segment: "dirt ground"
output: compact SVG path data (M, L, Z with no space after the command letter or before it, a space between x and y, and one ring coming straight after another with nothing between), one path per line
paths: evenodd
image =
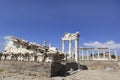
M108 72L100 70L84 70L80 71L74 74L63 78L59 77L56 77L52 80L120 80L120 71L116 72Z
M116 72L112 71L111 72L109 71L95 70L82 70L80 71L79 71L71 75L64 77L56 77L48 78L44 78L33 76L28 76L16 74L12 75L14 74L7 74L9 73L5 74L7 73L1 74L0 75L0 80L120 80L120 71L114 71Z

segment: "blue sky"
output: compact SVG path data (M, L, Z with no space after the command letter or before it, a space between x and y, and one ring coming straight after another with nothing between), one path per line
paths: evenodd
M42 44L45 39L47 42L52 44L52 46L58 47L59 50L61 50L61 38L64 34L66 32L74 32L72 33L79 31L81 35L80 38L80 46L93 46L94 48L93 44L101 45L102 44L108 44L111 42L115 47L120 48L120 0L0 0L0 50L2 50L4 46L5 41L4 37L7 36L11 35L19 37L25 39L29 41L36 42L40 44Z

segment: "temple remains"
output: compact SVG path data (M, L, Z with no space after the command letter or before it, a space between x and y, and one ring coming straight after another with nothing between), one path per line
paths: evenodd
M18 38L12 36L11 35L10 40L5 48L3 52L3 55L0 56L1 60L8 60L23 61L30 61L45 62L59 62L63 57L64 59L64 55L62 53L61 55L59 51L58 53L58 49L54 47L48 46L50 47L46 46L46 45L45 41L43 45L40 45L36 43L31 42Z
M85 60L100 60L105 61L105 60L109 61L113 60L111 61L115 60L113 61L118 61L117 55L117 51L115 50L111 52L110 48L105 47L93 48L88 48L82 47L84 48L79 48L79 41L80 33L78 32L74 33L65 33L65 34L62 38L62 53L64 53L66 57L65 56L66 61L71 61L69 62L73 61L71 62L75 61L73 62L78 62L82 60L82 61ZM68 46L65 45L65 43L67 43L68 41ZM67 46L68 48L68 50L64 50L66 49ZM74 46L73 44L74 42Z
M10 39L10 40L5 48L2 55L1 53L0 55L0 59L2 60L6 60L21 61L29 61L46 62L59 62L63 61L70 62L77 62L78 64L79 60L116 60L116 61L118 60L117 56L117 52L115 50L113 54L111 54L110 48L103 47L101 48L79 48L79 41L80 33L78 32L75 33L65 33L63 37L62 38L62 52L58 51L59 50L55 47L47 46L45 41L43 44L43 45L38 44L33 42L30 42L26 40L11 36ZM66 45L67 41L69 45L67 46ZM67 48L68 46L68 50L66 50L66 46ZM74 47L73 45L74 42Z
M45 41L42 45L19 38L11 36L9 41L4 50L0 56L0 70L10 73L15 73L31 75L35 75L40 77L44 77L63 76L68 72L74 73L75 70L82 69L86 69L88 68L83 65L87 65L89 67L94 64L95 66L97 62L98 67L100 65L97 61L101 61L106 63L100 68L104 68L104 67L109 64L107 63L114 64L110 62L117 62L118 60L117 55L117 51L115 51L111 52L110 48L103 47L101 48L79 48L79 43L80 33L78 32L74 33L65 33L62 38L62 49L61 53L56 47L47 46ZM84 66L82 66L80 68L80 64ZM68 42L68 45L65 44ZM70 71L72 70L73 72Z
M68 57L66 57L66 61L67 59L72 60L76 62L80 61L79 60L79 49L78 51L79 45L79 41L80 33L78 32L74 33L67 33L63 36L65 37L62 37L62 52L65 53L65 42L68 41L69 42L69 46ZM75 41L75 48L73 53L72 50L73 52L72 46L72 42ZM67 53L66 54L67 56ZM73 57L73 55L74 55L74 56Z

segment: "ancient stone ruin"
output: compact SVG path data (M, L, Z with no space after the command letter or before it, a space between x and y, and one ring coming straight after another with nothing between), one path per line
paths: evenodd
M89 66L91 67L92 65L90 64L95 64L99 62L97 61L110 61L111 64L111 61L118 61L117 54L116 50L115 52L114 50L115 55L111 57L111 53L109 48L79 48L79 41L80 33L78 32L75 33L65 33L65 34L62 38L62 52L58 51L59 50L55 47L47 46L45 41L43 45L42 45L19 38L11 36L9 41L4 50L0 56L0 72L12 73L16 73L35 76L46 77L59 76L63 76L69 71L72 69L73 71L81 68L80 64ZM69 42L68 50L65 50L66 46L65 45L66 42ZM85 66L82 66L82 69L89 69ZM73 45L73 41L74 43L74 48ZM104 67L103 65L102 67ZM86 54L88 55L85 55ZM106 63L105 64L106 66Z
M49 46L46 46L45 42L43 45L39 45L39 44L27 41L20 38L15 37L11 36L10 39L10 40L6 46L2 54L0 54L0 72L12 73L16 73L21 74L32 76L49 77L58 75L58 71L59 72L61 68L59 67L61 66L60 63L64 58L64 54L61 54L58 50L57 48Z
M44 62L60 62L60 60L64 58L64 55L59 52L58 52L57 48L53 47L49 47L44 44L45 45L40 45L36 43L31 42L18 38L12 36L11 35L10 40L5 48L3 52L4 53L0 55L0 59L2 60L17 61L29 61Z

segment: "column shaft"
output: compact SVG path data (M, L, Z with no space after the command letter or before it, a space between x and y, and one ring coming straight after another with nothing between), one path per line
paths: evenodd
M105 60L105 51L103 51L103 57Z
M72 58L72 40L69 40L69 53L71 60Z
M89 51L87 49L87 60L89 60Z
M92 50L92 57L94 61L94 50Z
M65 42L66 41L62 40L62 53L64 53L65 49L64 51L65 46Z
M109 51L109 59L111 60L110 48Z
M116 62L118 60L117 53L118 52L114 51L115 55Z
M75 61L78 62L79 60L79 49L78 51L79 45L79 39L76 39L75 42Z
M100 58L99 53L99 49L98 52L98 58Z
M84 51L82 49L82 60L84 60Z

